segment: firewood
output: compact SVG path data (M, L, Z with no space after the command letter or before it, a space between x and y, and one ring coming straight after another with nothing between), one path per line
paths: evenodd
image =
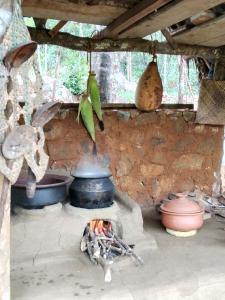
M92 247L90 242L88 242L87 245L87 252L91 261L93 264L97 264L97 263L93 255L92 251Z
M121 239L115 234L114 235L115 239L126 249L126 255L129 255L134 257L139 263L139 264L143 265L144 263L143 259L140 256L136 255L132 248L128 247L130 246L128 245Z
M110 265L113 264L113 261L108 261L102 257L100 255L97 259L97 261L101 266L104 272L104 278L105 282L111 282L111 272Z
M80 247L82 252L85 252L87 249L87 235L84 235L81 240L81 242Z
M93 256L96 258L100 256L100 248L98 244L97 237L94 232L90 229L89 232L90 237L93 244Z

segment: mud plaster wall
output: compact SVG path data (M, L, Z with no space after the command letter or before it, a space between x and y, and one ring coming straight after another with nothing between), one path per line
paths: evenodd
M163 110L149 113L141 113L136 110L124 110L120 111L105 111L105 132L97 131L97 142L100 158L104 164L109 163L116 187L120 190L126 192L134 199L142 205L158 201L171 192L181 192L198 188L210 194L215 187L216 177L220 168L222 153L223 126L194 125L195 113L190 111L168 111ZM45 127L46 141L47 150L50 156L50 171L54 173L65 173L70 174L71 168L76 166L82 156L90 154L92 149L92 144L87 136L85 129L75 121L77 111L63 111Z

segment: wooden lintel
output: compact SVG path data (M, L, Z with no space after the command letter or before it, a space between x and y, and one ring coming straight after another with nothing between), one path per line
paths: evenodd
M103 103L102 105L102 109L105 110L117 110L130 109L136 109L138 108L134 105L136 104L128 103ZM195 109L194 108L193 104L161 104L161 106L156 110L166 109L183 110L187 110L187 109L191 110ZM60 108L61 110L64 109L74 109L74 110L78 109L79 105L79 103L63 103Z
M136 5L124 13L122 14L111 23L104 29L100 32L99 37L103 38L108 37L113 37L117 36L120 32L122 32L140 20L161 7L169 2L171 2L171 0L142 0Z
M48 35L49 30L39 29L29 27L30 32L32 40L33 40L40 44L52 44L68 48L74 50L81 51L104 52L118 52L122 51L135 52L144 52L149 53L154 46L156 53L160 54L177 55L184 55L192 57L216 58L220 58L221 60L225 60L225 53L219 48L215 48L200 46L194 46L182 44L175 44L175 49L171 48L171 46L166 42L151 41L139 38L140 39L121 39L117 40L109 39L93 39L75 36L68 33L60 32L54 37L52 38Z

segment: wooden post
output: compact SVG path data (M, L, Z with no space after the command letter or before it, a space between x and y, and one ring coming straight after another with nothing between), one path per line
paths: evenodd
M213 79L216 80L225 80L225 62L218 59L215 62L214 72L213 75ZM214 186L214 191L213 191L215 196L217 196L220 194L222 185L221 171L221 167L220 165L216 175L216 178ZM218 99L218 101L225 101L222 99ZM221 156L221 163L222 165L222 160L223 158Z
M6 202L4 206L0 207L1 211L2 209L4 214L2 225L0 229L0 299L9 300L10 298L10 189L8 189L8 193ZM2 194L2 189L4 180L4 176L0 173L0 194Z

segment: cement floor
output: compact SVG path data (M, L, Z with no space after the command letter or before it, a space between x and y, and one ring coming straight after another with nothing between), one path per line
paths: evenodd
M72 254L66 259L57 255L51 255L42 259L41 263L33 265L29 262L23 262L12 267L11 278L12 295L11 300L69 300L73 299L86 300L154 300L177 300L181 299L190 300L225 300L225 294L225 224L211 219L206 221L203 227L196 236L185 238L178 238L168 235L161 226L157 217L148 211L144 211L146 238L149 233L153 234L158 244L158 249L141 253L146 265L137 268L134 263L127 259L114 264L111 283L104 283L101 268L92 265L83 254L76 256Z

